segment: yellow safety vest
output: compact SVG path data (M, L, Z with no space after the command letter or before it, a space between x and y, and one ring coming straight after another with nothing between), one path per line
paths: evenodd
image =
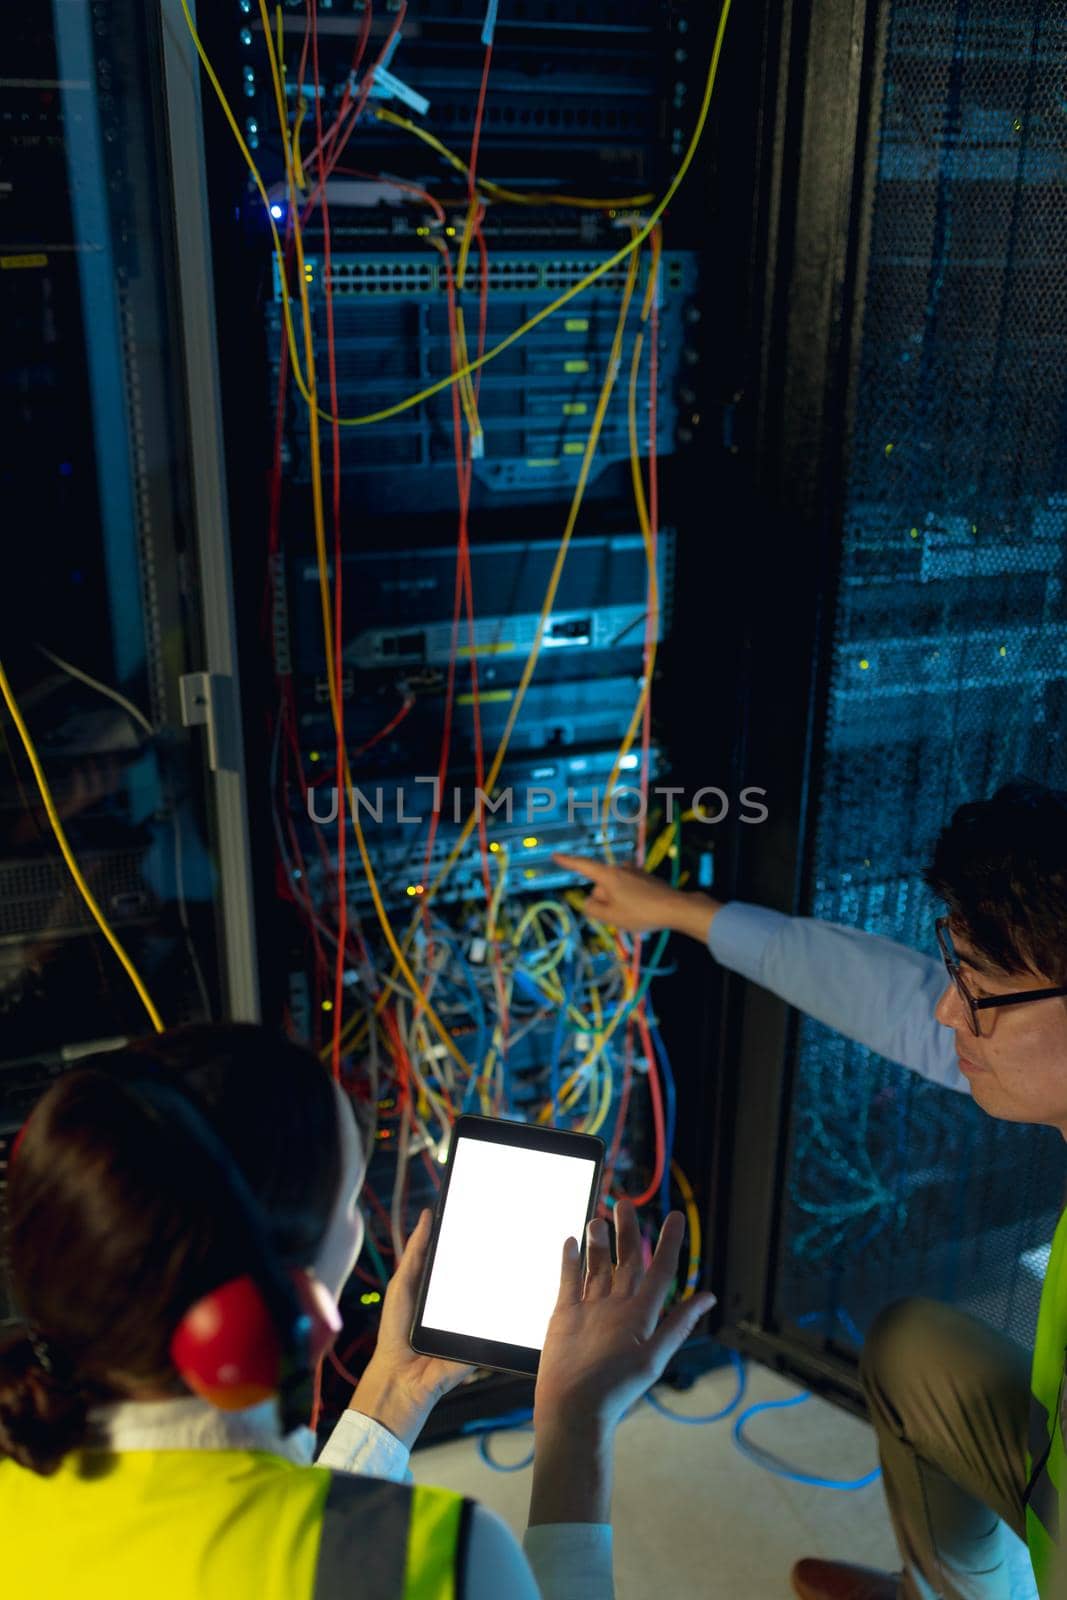
M1063 1213L1056 1230L1042 1292L1031 1377L1031 1399L1026 1500L1027 1541L1041 1600L1063 1600L1067 1592L1067 1575L1063 1563L1063 1519L1067 1512L1067 1456L1065 1452L1063 1419L1065 1364L1067 1357L1067 1212Z
M450 1492L299 1466L263 1450L72 1451L54 1476L44 1478L8 1460L0 1461L0 1546L4 1592L37 1600L460 1600L458 1588L469 1502Z

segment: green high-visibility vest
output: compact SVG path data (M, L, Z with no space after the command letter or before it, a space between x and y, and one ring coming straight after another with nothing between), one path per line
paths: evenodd
M1031 1409L1028 1448L1028 1484L1026 1494L1026 1523L1027 1541L1041 1600L1063 1600L1067 1593L1067 1572L1063 1566L1061 1521L1067 1513L1067 1456L1064 1444L1063 1415L1065 1361L1067 1357L1067 1212L1063 1213L1055 1233L1041 1299L1031 1379Z
M245 1450L72 1451L55 1475L45 1478L8 1460L0 1461L0 1532L5 1592L45 1600L458 1600L469 1502L445 1490L403 1485L295 1464L268 1452Z

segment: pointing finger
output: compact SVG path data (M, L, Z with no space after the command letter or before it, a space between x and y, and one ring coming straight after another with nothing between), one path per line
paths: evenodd
M613 868L606 864L589 858L573 856L560 853L553 853L552 860L567 870L588 878L595 884L606 887L609 882Z

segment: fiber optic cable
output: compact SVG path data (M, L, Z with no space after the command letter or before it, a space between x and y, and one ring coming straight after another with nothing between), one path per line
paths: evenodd
M635 237L528 320L466 367L450 374L410 396L376 412L362 416L336 419L341 426L361 426L383 421L425 401L491 361L639 249L671 204L692 164L706 124L716 80L732 0L723 0L722 8L701 103L693 133L674 178ZM266 209L284 292L284 259L276 226L270 214L270 200L263 180L196 29L187 0L180 0L185 20L196 49ZM297 386L309 407L314 403L299 363L288 295L282 292L282 306ZM320 413L324 420L331 420L328 414Z
M324 285L331 412L337 412L337 373L332 274L332 238L322 153L322 125L316 2L309 0L307 25L298 76L299 112L294 125L293 142L296 178L301 182L303 175L299 169L299 131L306 105L302 93L310 32L317 146L322 196L321 204L324 258ZM331 1072L339 1082L345 958L347 939L346 847L347 841L346 797L339 785L337 800L337 907L338 939L334 976ZM342 678L343 567L341 533L341 473L339 428L331 424L331 462L332 520L334 537L333 670L338 685ZM343 697L339 697L339 714L335 724L335 762L339 772L346 748ZM281 6L277 6L278 56L283 57L283 24Z
M19 708L3 665L0 660L0 691L28 759L47 817L61 854L85 905L128 976L156 1032L163 1032L164 1025L141 977L123 946L113 931L83 875L69 843L33 740Z
M608 367L591 424L571 505L535 630L534 641L513 696L505 726L485 782L485 792L491 793L497 783L511 737L540 653L545 630L562 574L564 564L584 495L591 465L618 370L623 333L636 279L637 255L631 259ZM475 825L476 812L472 812L464 824L456 843L427 892L432 897L460 855Z
M333 724L338 737L343 778L359 852L378 919L397 964L414 990L418 986L389 922L372 867L358 813L347 755L343 743L343 722L334 648L333 610L329 586L318 427L320 413L317 404L312 404L310 415L312 505L324 636L327 652L327 679ZM293 201L290 212L293 229L309 378L314 394L315 374L311 316L303 254L302 231L295 199L295 183L287 122L283 118L282 133L288 183ZM284 113L284 97L264 0L258 0L276 96ZM465 1071L470 1070L451 1036L427 1002L426 1011L434 1030ZM296 354L291 351L295 374Z
M514 191L479 176L475 185L490 198L518 205L571 207L601 211L620 211L639 208L655 201L654 193L603 199L563 195L552 193ZM402 128L436 151L462 176L469 179L472 171L459 156L434 135L408 118L384 108L371 108L370 115L377 120Z

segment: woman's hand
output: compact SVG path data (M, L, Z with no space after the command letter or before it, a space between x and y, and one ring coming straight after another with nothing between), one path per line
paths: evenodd
M685 1225L680 1212L671 1212L663 1225L651 1266L645 1272L636 1211L631 1201L620 1200L615 1209L618 1265L613 1268L606 1224L595 1220L589 1225L587 1269L583 1285L577 1242L570 1238L565 1245L559 1296L542 1351L535 1393L535 1468L530 1524L563 1521L607 1522L610 1502L612 1441L619 1420L656 1380L699 1320L715 1304L715 1296L704 1292L676 1305L661 1323L660 1314L676 1270Z
M711 922L721 903L701 893L676 890L642 870L630 866L610 865L592 859L554 853L553 860L566 869L592 879L593 887L583 907L587 916L625 931L639 933L665 928L684 933L705 943Z
M376 1349L354 1392L349 1408L373 1417L410 1449L437 1400L464 1380L475 1368L442 1359L419 1355L410 1348L409 1336L414 1316L416 1296L430 1236L432 1210L423 1210L385 1293Z

